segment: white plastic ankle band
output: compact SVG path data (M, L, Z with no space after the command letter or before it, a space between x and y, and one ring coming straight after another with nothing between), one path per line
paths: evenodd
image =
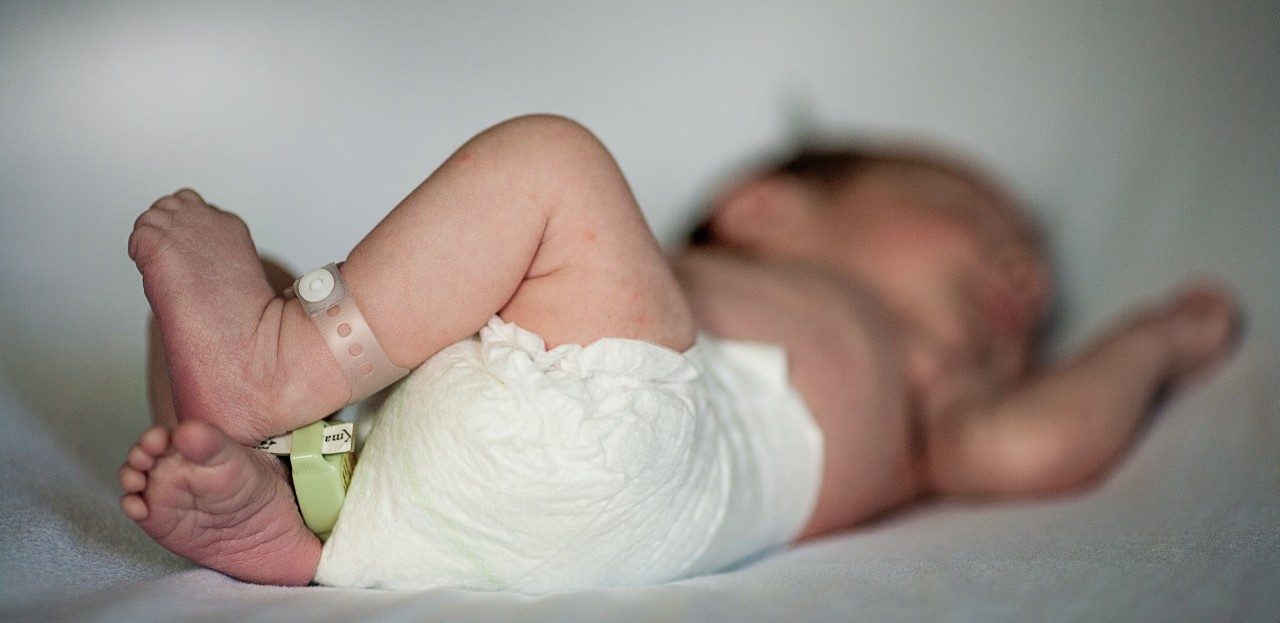
M296 281L286 296L296 295L305 311L315 324L346 376L351 388L351 403L361 400L408 374L410 370L395 365L387 357L363 317L353 298L348 293L337 264L331 263L323 267L306 273Z

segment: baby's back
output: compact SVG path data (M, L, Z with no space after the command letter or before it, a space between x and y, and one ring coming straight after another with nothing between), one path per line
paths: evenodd
M898 343L889 317L874 295L848 280L807 265L762 262L719 251L694 250L675 257L672 264L701 329L718 337L780 344L788 353L792 382L810 409L825 438L825 462L818 506L803 536L813 536L846 527L914 497L919 492L911 445L911 426Z

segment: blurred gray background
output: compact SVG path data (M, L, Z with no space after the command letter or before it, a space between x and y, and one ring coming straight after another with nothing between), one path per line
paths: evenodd
M799 131L872 133L935 139L992 167L1036 207L1063 262L1066 347L1127 304L1170 288L1188 274L1220 274L1243 294L1254 331L1275 333L1280 312L1280 14L1275 3L1162 2L1069 3L1051 0L1011 3L876 0L868 2L424 3L2 3L0 11L0 376L108 482L128 445L147 422L143 376L145 300L124 246L134 218L156 198L186 185L248 220L260 248L303 270L342 257L381 216L470 135L508 116L556 111L592 128L614 152L660 240L670 246L696 216L691 207L744 157L783 144Z

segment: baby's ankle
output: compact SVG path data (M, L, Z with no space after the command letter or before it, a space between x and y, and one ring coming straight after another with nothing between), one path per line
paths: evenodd
M262 424L262 432L268 436L282 433L318 420L346 406L351 400L351 389L345 376L314 325L296 300L278 298L270 303L274 308L275 351L270 416Z

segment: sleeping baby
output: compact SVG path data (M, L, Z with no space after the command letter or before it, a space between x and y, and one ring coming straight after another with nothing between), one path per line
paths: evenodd
M259 257L243 222L186 189L160 199L138 218L128 244L155 316L150 395L157 425L140 436L120 472L123 511L162 546L201 565L253 583L406 588L456 587L542 593L583 587L654 583L720 570L776 547L849 528L925 496L1027 497L1073 491L1097 480L1122 455L1154 399L1210 372L1234 343L1236 305L1220 286L1199 284L1125 317L1072 359L1041 368L1036 358L1053 291L1044 243L1019 205L991 180L960 163L916 150L805 150L786 162L748 172L718 192L690 247L672 258L663 256L614 160L591 133L564 117L527 115L487 129L461 147L363 238L343 262L294 279ZM254 446L317 421L389 384L367 416L368 429L336 522L319 537L304 519L286 464Z

